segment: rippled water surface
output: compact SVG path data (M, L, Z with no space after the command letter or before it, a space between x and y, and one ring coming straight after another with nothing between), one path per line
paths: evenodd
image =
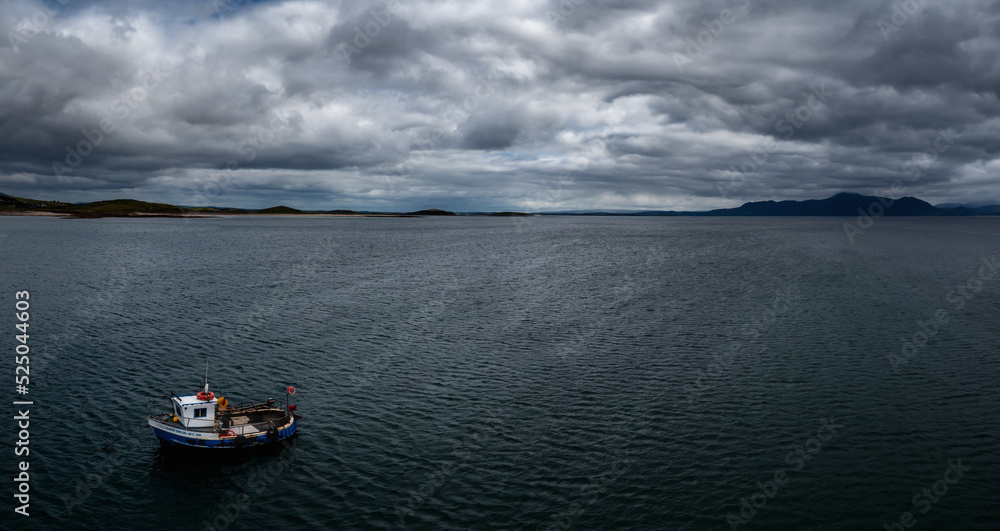
M615 217L327 219L310 218L118 219L81 220L0 217L3 343L14 350L14 291L31 292L31 517L12 514L11 481L0 527L18 529L320 529L401 528L448 529L885 529L909 511L918 529L997 529L1000 525L1000 364L1000 276L982 261L1000 260L1000 219L880 219L851 245L839 219L619 218ZM145 418L148 404L165 402L169 393L193 392L208 359L211 388L233 400L279 396L288 384L299 389L300 435L290 447L235 462L188 463L161 454L148 427L141 425L105 452L99 449ZM14 475L15 426L5 421L4 474Z

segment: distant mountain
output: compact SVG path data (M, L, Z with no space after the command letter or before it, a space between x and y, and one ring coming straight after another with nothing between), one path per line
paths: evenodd
M976 207L971 209L977 214L980 215L1000 215L1000 205L990 205L988 206Z
M933 205L938 208L951 208L964 207L972 209L976 209L984 207L998 206L997 201L987 200L985 201L978 201L966 203L944 203Z
M968 203L963 204L957 203L943 203L935 205L936 208L943 209L948 209L965 208L973 211L978 215L1000 215L1000 205L994 203L990 201L982 201L978 202Z
M952 215L971 215L975 213L960 209L939 209L924 201L911 197L892 199L861 195L856 193L840 193L826 199L798 201L771 201L749 202L737 208L712 210L700 214L712 216L858 216L860 211L867 212L871 207L878 211L884 210L884 216L929 216Z

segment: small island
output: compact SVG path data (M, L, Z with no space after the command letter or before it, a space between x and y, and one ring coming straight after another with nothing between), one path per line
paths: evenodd
M408 213L408 215L413 216L453 216L457 215L453 212L437 209L427 209Z

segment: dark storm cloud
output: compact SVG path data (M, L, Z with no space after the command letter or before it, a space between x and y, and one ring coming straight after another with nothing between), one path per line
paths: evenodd
M306 208L408 209L425 206L465 209L667 208L698 209L737 204L745 200L815 198L846 190L887 193L895 180L905 182L906 193L937 202L1000 199L997 170L1000 11L994 1L781 2L758 0L675 1L425 2L70 2L63 6L11 0L0 5L0 191L78 201L125 195L188 204L291 205Z

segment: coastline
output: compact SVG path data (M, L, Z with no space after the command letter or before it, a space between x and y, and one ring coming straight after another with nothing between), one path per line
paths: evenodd
M91 219L112 217L125 218L204 218L227 217L339 217L347 218L356 217L420 217L415 215L378 213L366 214L318 213L286 214L244 213L202 213L198 212L186 213L127 212L81 213L70 213L30 210L0 210L0 216L44 216L81 219Z
M0 210L0 215L7 216L66 216L66 214L57 213L53 212L41 211L22 211L4 210Z

